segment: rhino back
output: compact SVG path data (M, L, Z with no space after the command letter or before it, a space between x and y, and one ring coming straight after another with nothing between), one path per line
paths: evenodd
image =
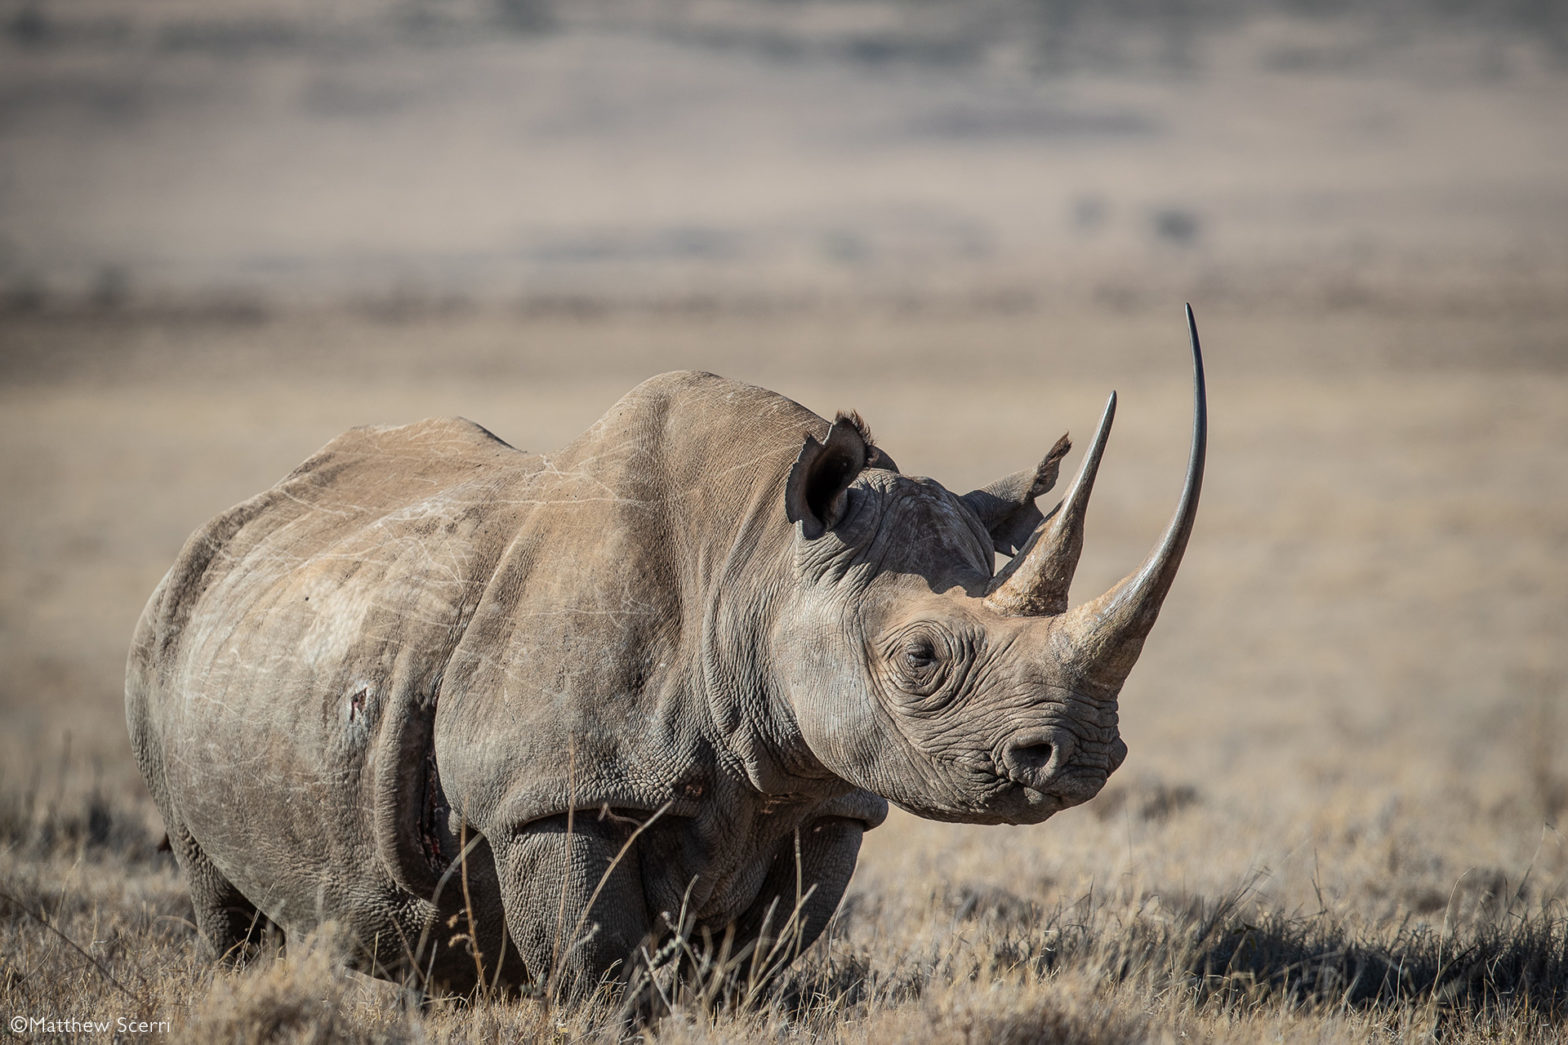
M192 536L147 608L133 653L127 690L133 737L153 791L243 893L281 925L313 922L322 911L385 902L390 882L427 897L430 873L416 807L425 798L421 748L428 749L436 691L444 667L515 525L496 491L527 484L538 463L466 421L428 421L402 428L356 429L333 441L272 489L229 511Z

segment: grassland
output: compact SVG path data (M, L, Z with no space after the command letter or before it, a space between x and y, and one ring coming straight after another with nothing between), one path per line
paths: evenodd
M817 4L706 4L633 25L507 4L516 38L437 15L316 36L303 5L228 23L171 0L136 18L85 3L41 29L17 14L0 44L0 148L8 158L0 214L0 1017L149 1022L156 1040L479 1042L644 1035L654 1041L1037 1042L1553 1042L1568 1030L1568 190L1560 50L1531 43L1558 23L1427 35L1270 17L1182 37L1188 50L1146 65L1135 33L1118 59L1088 23L1064 70L1044 79L989 22L949 26L943 5ZM1188 560L1120 705L1130 757L1099 798L1035 828L968 828L895 815L867 838L854 883L830 935L750 1005L721 1005L690 984L654 1025L628 1032L608 1009L495 998L420 1007L407 991L340 971L329 940L300 941L238 973L201 957L186 894L127 748L119 693L126 645L143 602L194 526L264 487L345 427L459 413L530 449L561 445L646 375L693 365L771 387L821 412L856 407L902 466L964 490L1033 462L1063 429L1086 433L1111 387L1122 397L1074 594L1103 589L1139 560L1172 509L1184 460L1189 401L1180 305L1198 308L1212 382L1210 471Z
M1558 826L1568 798L1561 653L1568 525L1560 468L1568 440L1568 375L1537 360L1497 366L1501 348L1539 335L1489 317L1431 320L1372 312L1213 318L1208 324L1215 432L1202 526L1163 620L1122 699L1130 762L1096 801L1034 829L977 829L925 823L901 814L869 836L861 868L833 935L755 1007L711 1012L692 999L649 1032L661 1040L1257 1040L1549 1040L1562 1029L1568 997L1568 848ZM1086 428L1105 388L1120 385L1122 414L1083 568L1083 591L1112 580L1158 531L1179 477L1185 398L1179 314L900 314L866 309L856 315L543 318L482 311L393 324L342 313L266 320L37 318L6 325L20 361L4 393L7 484L21 495L8 519L3 837L3 1008L9 1013L141 1018L228 1040L501 1040L603 1031L604 1013L550 1011L528 1000L411 1010L395 989L331 971L325 951L301 947L239 975L200 959L184 891L124 745L117 688L124 636L188 524L265 484L349 421L463 411L523 445L550 446L577 430L654 359L735 370L826 410L857 405L906 466L965 486L1028 459L1063 427ZM1396 351L1323 367L1315 353L1324 335L1454 348L1443 365L1411 368ZM962 375L949 346L984 343L1011 380ZM1064 347L1080 338L1100 341L1089 361Z

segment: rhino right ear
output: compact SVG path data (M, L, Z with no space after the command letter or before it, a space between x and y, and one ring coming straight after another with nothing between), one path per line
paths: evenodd
M791 522L801 522L805 537L814 539L831 529L841 518L849 486L865 467L871 450L864 422L855 414L839 413L823 443L808 433L786 483L785 496L787 516Z
M1034 500L1052 488L1058 478L1061 461L1071 447L1068 435L1064 433L1037 467L1019 471L963 496L962 501L974 511L990 535L996 552L1012 556L1031 536L1044 518Z

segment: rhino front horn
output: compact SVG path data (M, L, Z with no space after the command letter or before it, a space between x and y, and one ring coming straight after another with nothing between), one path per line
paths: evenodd
M984 603L994 611L1013 616L1058 616L1063 635L1084 681L1105 694L1117 692L1137 658L1177 572L1195 520L1205 463L1207 418L1205 384L1200 345L1191 306L1186 309L1194 363L1194 417L1189 461L1181 500L1161 540L1139 568L1097 599L1068 612L1068 590L1082 548L1084 516L1115 411L1116 396L1111 394L1093 442L1066 497L1036 533L1032 541L993 581Z
M1194 372L1194 416L1189 460L1181 499L1164 535L1139 568L1099 597L1066 613L1058 620L1083 684L1106 695L1117 693L1138 657L1177 572L1195 521L1205 464L1207 419L1204 371L1195 320L1189 304L1186 313L1191 338Z

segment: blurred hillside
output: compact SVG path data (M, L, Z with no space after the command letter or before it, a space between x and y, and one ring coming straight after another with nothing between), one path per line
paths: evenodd
M397 313L498 303L577 308L622 304L790 306L868 298L1016 308L1060 298L1120 307L1189 297L1215 303L1493 311L1556 309L1568 279L1568 6L1550 2L1134 0L1123 2L787 2L554 3L536 0L227 4L28 0L0 5L0 302L8 312L216 308L242 314L347 301Z

